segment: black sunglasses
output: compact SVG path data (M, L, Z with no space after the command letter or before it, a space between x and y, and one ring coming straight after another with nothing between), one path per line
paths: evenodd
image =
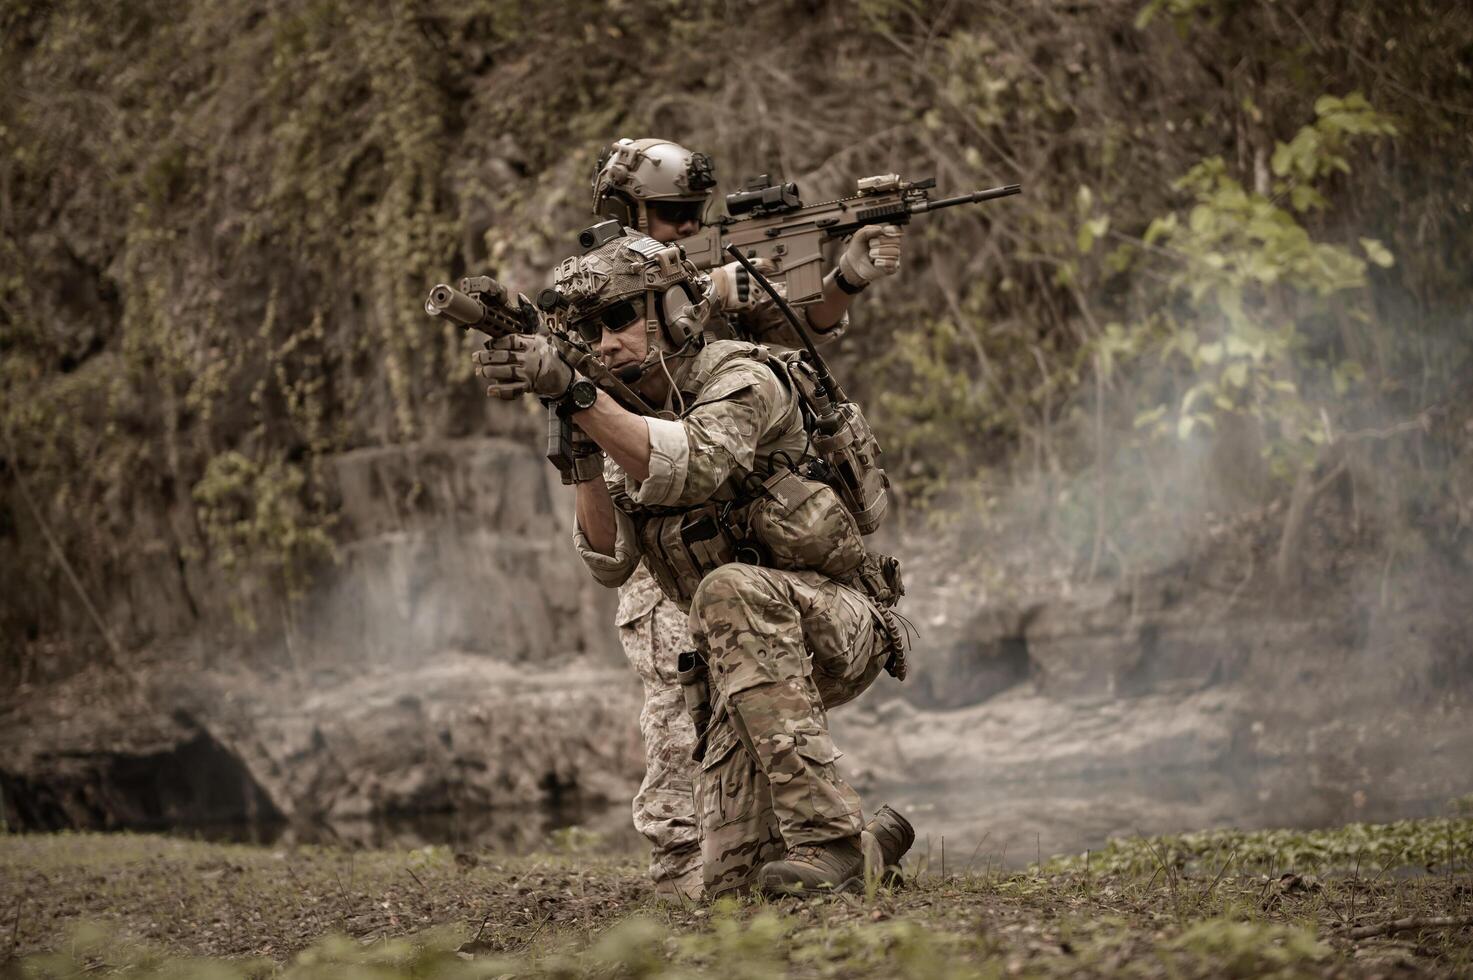
M618 333L631 326L641 318L634 304L627 300L622 300L574 323L574 328L582 339L591 344L597 343L604 330L614 333Z
M690 221L699 221L705 208L704 202L669 202L655 201L648 204L651 213L667 223L677 225Z

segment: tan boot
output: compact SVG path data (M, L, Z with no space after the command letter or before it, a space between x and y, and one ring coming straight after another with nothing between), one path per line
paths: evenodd
M842 890L853 885L864 872L864 859L859 836L816 844L802 845L789 849L783 860L767 862L758 875L758 888L767 895L780 896L810 892Z
M880 850L883 872L867 866L867 874L882 874L886 884L896 885L901 882L899 862L915 841L915 830L908 820L887 804L881 806L863 830L873 836ZM866 864L873 864L873 859Z

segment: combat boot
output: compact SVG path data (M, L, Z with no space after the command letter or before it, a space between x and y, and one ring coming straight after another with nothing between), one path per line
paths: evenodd
M884 867L888 875L898 878L900 860L913 844L916 834L910 822L887 804L882 806L863 829L874 836L881 852Z
M815 844L801 845L788 849L784 859L766 863L759 872L758 883L760 891L773 896L793 895L808 892L845 890L858 881L863 873L865 864L860 838L856 836Z

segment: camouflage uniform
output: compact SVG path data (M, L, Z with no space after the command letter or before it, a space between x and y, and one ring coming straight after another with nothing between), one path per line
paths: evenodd
M764 862L781 857L786 848L856 836L862 827L859 799L833 767L838 755L828 734L826 708L852 699L872 682L885 660L875 606L865 594L816 572L786 571L735 563L720 566L698 582L670 582L670 568L658 562L653 570L688 613L692 637L708 658L715 711L695 788L705 883L708 896L749 885ZM795 397L749 345L719 340L674 370L688 409L678 421L650 418L650 475L642 484L615 469L610 488L620 502L618 540L613 557L593 550L580 530L575 545L599 582L616 587L629 579L649 543L647 517L658 527L658 515L737 496L732 476L763 469L776 451L800 459L807 441Z
M644 701L640 721L645 753L645 776L633 803L633 825L651 844L650 876L662 897L698 900L703 896L699 832L693 799L695 731L676 677L677 654L692 647L686 614L664 597L650 573L641 565L621 590L616 620L624 652L643 683Z
M640 720L645 752L645 777L633 803L633 823L651 847L650 875L659 895L697 900L703 896L700 835L693 788L698 767L692 757L696 736L676 677L675 661L680 651L694 648L686 613L663 594L642 562L620 590L616 621L623 651L643 683L645 696ZM718 338L737 338L790 347L801 343L777 305L764 292L751 309L735 316L714 318L709 333ZM840 337L848 323L847 312L833 327L816 335L821 343ZM616 470L606 474L612 482Z

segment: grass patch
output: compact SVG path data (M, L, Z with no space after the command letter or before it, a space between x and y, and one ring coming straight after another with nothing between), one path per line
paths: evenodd
M1087 865L1100 872L1129 874L1150 873L1165 863L1173 867L1218 868L1225 860L1229 869L1239 873L1270 873L1281 870L1322 873L1357 869L1421 868L1433 872L1473 868L1473 815L1447 819L1406 820L1387 824L1353 824L1331 829L1242 831L1223 829L1148 838L1114 839L1103 850L1089 854L1054 858L1047 867L1051 871L1079 871Z
M1053 859L1027 871L942 874L918 866L904 889L768 903L758 898L687 908L655 902L639 861L552 851L509 860L454 854L445 848L368 852L219 845L134 835L11 836L0 838L0 928L11 933L4 979L110 975L147 978L356 977L393 979L478 977L890 977L1115 976L1200 978L1227 976L1366 976L1402 968L1440 977L1473 973L1473 886L1468 863L1469 821L1421 821L1308 833L1200 834L1113 843L1101 856ZM1436 873L1411 874L1370 863L1365 854L1424 854L1407 846L1452 837Z

